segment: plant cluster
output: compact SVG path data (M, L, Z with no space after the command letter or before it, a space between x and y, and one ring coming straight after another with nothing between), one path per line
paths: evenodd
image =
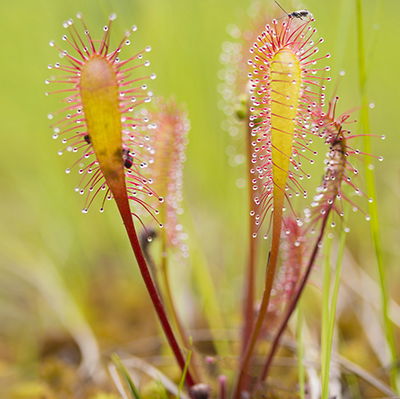
M358 186L357 157L367 156L352 143L361 134L351 133L349 113L336 115L337 96L326 102L326 85L332 79L325 74L331 69L325 63L331 55L318 55L318 46L324 39L316 39L315 21L311 14L304 10L261 24L259 29L239 35L241 43L224 45L225 82L222 91L231 125L245 145L249 204L248 219L248 259L244 272L243 318L234 373L213 380L205 374L206 363L212 361L199 355L176 309L169 277L178 278L170 268L172 250L181 252L181 259L191 256L183 226L180 222L183 169L189 124L188 117L175 100L154 97L147 85L156 75L145 72L150 64L145 58L151 47L130 53L132 26L114 49L110 45L110 34L116 15L111 15L100 40L95 40L79 13L77 24L71 20L65 21L64 49L50 42L58 51L62 61L48 67L59 74L45 83L65 85L49 93L63 93L65 106L58 112L50 115L54 139L60 139L65 147L58 153L69 152L78 153L78 159L66 172L77 170L81 177L75 190L86 199L82 213L87 213L99 196L101 212L107 199L115 201L153 306L182 375L178 395L195 399L212 397L236 399L262 397L268 390L267 378L282 336L307 284L328 228L338 223L342 229L349 230L342 220L348 209L359 210L370 218L356 197L372 200ZM121 362L114 358L117 371L126 380L133 397L140 397L140 391L133 383ZM321 184L310 188L310 166L320 161ZM256 282L261 267L265 272L262 294L258 299ZM160 241L160 255L153 259L151 248L153 240ZM315 146L325 147L325 160L319 159ZM268 243L267 251L263 239Z

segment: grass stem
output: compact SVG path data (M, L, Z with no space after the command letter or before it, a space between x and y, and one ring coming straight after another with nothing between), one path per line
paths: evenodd
M376 189L373 165L369 157L365 157L364 161L367 191L368 196L373 201L368 204L371 219L370 224L370 229L375 252L378 270L382 312L383 326L387 343L389 348L391 364L390 373L390 379L392 387L397 393L400 393L400 386L398 373L395 365L397 361L397 353L393 325L389 316L389 296L386 273L383 257L381 238L376 197ZM368 135L370 131L369 106L367 92L367 75L365 57L364 35L363 24L363 0L356 0L356 6L357 31L358 53L359 88L361 97L361 103L360 122L364 136L363 141L363 151L368 154L372 153L371 144L371 139Z
M328 239L325 248L325 257L323 265L322 299L322 313L321 336L321 363L322 399L327 399L329 394L329 388L330 358L328 348L329 344L328 340L329 330L330 304L331 271L331 257L332 239Z
M323 321L321 342L323 342L321 350L321 368L322 390L322 399L329 399L330 368L332 356L332 348L335 325L336 313L338 296L339 292L342 269L345 244L347 234L344 229L342 229L339 240L336 263L335 270L334 283L331 296L329 295L331 285L329 280L329 285L323 287L323 295L327 297L327 301L323 300L323 314L325 314L322 319ZM323 272L330 275L331 271L330 262L331 245L326 247L326 268ZM347 217L345 217L344 224L347 224ZM346 215L349 213L345 211L344 214Z
M297 353L298 381L299 379L299 395L300 399L306 399L305 392L305 378L304 355L304 348L303 325L303 311L301 301L297 307L297 316L296 331Z

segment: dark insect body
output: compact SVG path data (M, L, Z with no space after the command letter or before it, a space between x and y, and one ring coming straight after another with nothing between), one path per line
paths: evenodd
M124 166L128 169L129 169L132 167L133 163L133 158L131 154L130 156L129 150L125 149L123 149L122 152L122 157L124 162Z
M312 18L312 14L307 10L300 10L289 13L276 1L275 2L279 7L288 17L289 18L297 18L302 20L307 17Z

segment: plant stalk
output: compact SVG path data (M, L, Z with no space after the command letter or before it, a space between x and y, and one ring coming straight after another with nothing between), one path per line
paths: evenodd
M220 375L218 379L219 385L219 395L218 399L227 399L227 380L225 376L224 375Z
M182 372L185 372L186 366L186 361L182 353L169 322L165 309L158 292L150 273L149 268L145 260L137 235L134 225L128 201L120 198L120 200L116 200L117 205L124 223L131 245L132 249L134 253L144 282L158 317L163 330L165 334L170 347ZM187 369L185 381L188 387L194 386L195 382L189 370Z
M345 242L347 233L343 230L341 233L337 255L335 271L335 276L330 303L326 305L328 323L326 324L325 333L325 343L323 361L321 369L323 370L322 379L322 399L326 399L329 398L329 385L330 369L332 354L332 348L335 324L337 304L340 285L340 279L342 271ZM343 222L347 223L347 218L345 218ZM344 215L347 215L346 211Z
M329 344L328 340L329 330L330 308L330 298L331 276L331 261L332 239L328 239L324 248L325 256L323 268L322 289L321 335L320 353L321 369L321 399L327 399L329 390L330 358L330 351L328 350Z
M267 266L265 284L262 300L256 321L244 353L241 363L234 399L241 399L241 392L245 387L247 374L250 363L258 337L261 331L268 308L276 270L280 244L280 238L282 223L282 207L278 207L273 216L274 220L273 233L271 247L271 251L269 255Z
M305 375L304 356L304 352L303 323L304 325L302 303L300 302L297 308L296 336L297 348L297 361L298 373L299 389L299 393L300 399L306 399L305 394L306 390L305 389Z
M400 385L398 373L395 366L397 359L396 341L393 326L389 316L389 297L387 280L385 267L383 259L381 238L379 226L378 211L376 197L376 190L374 173L370 160L365 157L365 170L367 191L368 195L372 200L368 205L371 218L370 225L370 229L375 252L378 270L384 332L390 353L391 361L390 379L392 387L397 393L400 393ZM365 58L365 53L363 23L362 0L356 0L357 36L358 48L359 87L361 98L361 109L360 120L364 135L364 153L371 154L371 140L368 134L370 130L369 111L367 92L367 76Z
M323 239L327 223L332 208L332 204L327 210L322 221L321 229L315 245L306 268L306 270L296 292L288 306L286 313L272 342L271 348L268 355L258 382L261 383L266 379L275 354L279 346L279 342L294 311L295 310L302 293L307 283L319 250L319 248Z

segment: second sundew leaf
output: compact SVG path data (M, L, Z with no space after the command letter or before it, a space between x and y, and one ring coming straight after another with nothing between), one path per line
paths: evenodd
M312 110L318 103L323 102L323 81L330 78L318 76L319 71L330 70L328 66L321 68L314 67L319 59L330 58L330 54L317 58L313 57L318 51L317 44L324 40L320 39L315 43L312 38L317 29L311 28L312 18L302 22L289 17L281 21L273 20L271 25L267 24L264 31L259 35L250 50L252 57L248 62L251 67L250 78L250 122L252 145L251 161L254 166L250 171L252 175L251 183L254 195L255 209L250 212L254 217L254 225L253 238L257 237L265 219L270 219L270 224L264 237L268 236L272 220L272 240L265 280L263 295L255 322L242 359L234 397L238 399L246 388L246 377L258 337L261 331L268 308L278 262L282 226L283 211L286 199L290 200L292 194L305 196L306 192L299 181L308 176L301 161L314 162L303 151L314 153L309 147L315 134L310 123Z
M273 193L273 206L274 210L273 219L273 231L279 234L282 221L282 212L285 195L285 189L289 172L291 154L293 153L293 144L296 127L296 118L301 94L302 80L300 64L298 58L294 52L288 48L283 48L271 59L271 81L270 85L271 91L271 144L272 176L274 184Z
M250 77L251 93L250 122L253 152L251 160L254 166L251 172L253 176L252 183L256 208L254 212L255 224L253 236L257 235L265 219L271 214L275 239L279 241L282 219L282 213L286 198L290 200L292 195L306 195L300 181L308 176L302 162L313 161L307 156L314 153L310 148L314 132L310 129L311 110L322 101L324 87L322 83L330 78L318 76L320 71L329 71L329 65L319 69L314 66L319 59L328 58L330 54L317 58L313 56L318 52L317 43L324 41L320 39L315 43L312 38L317 29L311 27L312 20L301 22L288 18L280 22L275 20L260 34L250 50L253 55L249 62L251 69Z

